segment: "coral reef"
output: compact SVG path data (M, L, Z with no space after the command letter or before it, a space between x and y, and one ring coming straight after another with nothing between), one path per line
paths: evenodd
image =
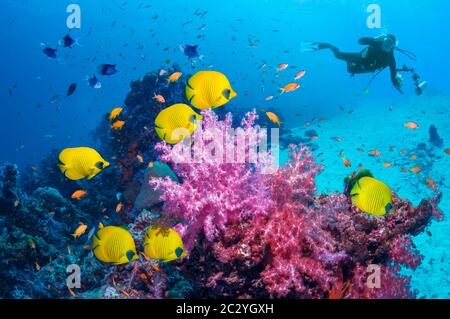
M441 215L437 208L438 198L423 201L417 208L394 195L393 204L396 212L383 218L373 218L361 212L351 204L351 200L344 194L316 195L315 177L321 169L307 148L291 146L290 160L274 174L269 174L260 179L258 172L240 164L221 164L189 163L175 164L175 152L165 144L156 147L162 151L162 159L176 166L175 172L181 177L182 183L178 184L168 179L158 179L150 183L163 190L164 210L174 212L187 222L190 237L196 244L190 253L189 259L180 266L183 276L197 280L195 295L203 297L224 297L245 298L254 297L325 298L409 298L415 295L409 288L409 279L398 274L399 264L415 268L420 261L420 256L413 250L410 237L422 232L433 216L439 219ZM383 283L380 288L367 288L368 270L371 265L378 265L381 270L380 276ZM240 191L244 182L259 186L253 191L246 189L246 194L252 201L259 200L257 207L236 206L236 201L243 205ZM220 123L205 112L206 127L230 127L227 123ZM265 194L257 200L257 192ZM248 179L253 174L258 180ZM215 194L215 187L221 192Z
M304 138L297 140L288 131L281 143L290 148L289 159L283 166L271 171L272 155L262 146L267 137L257 124L258 117L254 110L246 113L241 122L234 122L231 113L225 114L225 108L204 111L202 124L187 142L172 146L159 141L153 130L154 117L166 105L185 102L183 81L168 84L158 72L150 72L141 80L133 81L120 118L127 124L120 130L111 130L107 115L93 134L103 156L111 160L112 166L90 181L68 181L56 168L58 150L53 151L36 167L30 167L20 173L15 165L7 164L0 167L0 272L3 284L0 288L0 297L6 298L226 298L412 298L416 295L409 287L409 278L400 274L402 267L415 269L423 259L413 244L413 236L423 232L433 218L439 220L443 217L437 207L441 194L436 193L434 198L423 200L417 207L393 194L393 212L383 217L372 217L360 211L354 206L346 193L317 194L315 179L322 169L312 154L314 130L307 131ZM143 234L150 225L173 227L183 238L188 257L167 263L150 260L141 253L137 261L118 266L100 263L90 252L87 234L75 239L70 235L81 221L92 229L100 222L106 225L127 225L139 251L143 252ZM71 291L66 288L67 267L77 263L82 269L81 288ZM79 201L70 199L71 192L83 188L89 195ZM416 148L418 156L431 152L425 144ZM153 94L162 94L166 101L164 105L153 99ZM114 209L120 201L124 208L118 213ZM179 71L174 65L168 72ZM143 157L143 161L136 160L137 154Z

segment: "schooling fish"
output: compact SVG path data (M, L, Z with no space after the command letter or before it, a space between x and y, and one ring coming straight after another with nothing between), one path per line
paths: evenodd
M118 72L116 68L116 64L100 64L97 69L98 73L103 74L101 75L109 76L113 75Z
M232 99L238 95L233 89L227 77L222 73L215 71L211 71L199 71L192 76L187 82L185 90L187 100L195 107L199 109L217 108L227 103Z
M115 119L119 116L123 109L121 107L117 107L110 112L112 113L109 113L109 121L111 121Z
M351 162L346 158L341 156L341 159L345 167L351 167Z
M125 125L125 121L122 121L120 120L115 122L111 125L111 129L118 130L120 129Z
M182 75L182 72L176 72L172 73L167 79L168 83L172 83L177 81Z
M68 97L72 95L75 91L77 87L77 84L76 83L72 83L68 88L66 95L66 97Z
M87 192L83 190L78 190L74 192L71 196L72 199L76 199L79 200L87 195Z
M123 109L119 107L117 107L112 110L110 114L109 119L111 121L117 118L121 113Z
M183 243L181 236L172 228L164 229L160 227L155 227L151 226L148 230L145 235L144 240L144 249L145 255L150 258L160 260L164 262L169 262L177 259L183 257L187 256Z
M64 47L65 48L70 48L75 44L78 42L72 38L69 34L67 34L59 41L59 45Z
M290 64L284 63L280 64L279 64L277 68L277 71L281 71L286 69L289 65Z
M431 178L426 178L427 186L429 188L436 192L437 188L436 186L436 182Z
M46 56L50 58L55 59L57 58L57 49L54 49L50 47L45 47L43 50L43 52Z
M96 89L100 89L102 86L101 82L98 79L94 74L93 76L88 78L87 81L88 81L88 85Z
M162 104L164 104L166 102L164 97L162 95L154 93L153 99Z
M281 94L288 92L291 92L297 90L299 87L300 89L300 84L296 83L289 83L282 88L281 89Z
M412 168L411 167L410 171L416 174L420 173L422 170L420 166L416 166Z
M191 45L185 44L179 46L180 51L190 59L194 59L199 57L198 50L198 45Z
M91 179L104 169L110 165L110 163L104 160L100 154L94 149L86 147L77 147L75 148L65 148L59 155L59 160L62 164L57 164L63 174L68 178L72 180L77 180L85 178Z
M295 80L299 80L300 79L304 76L306 72L305 70L302 70L296 74L294 78Z
M116 265L124 264L138 259L134 240L129 231L121 227L113 226L105 226L107 227L100 228L97 233L93 236L92 249L94 256L99 260L106 263L112 263Z
M77 228L72 235L75 239L83 235L85 232L88 226L85 224L80 222L80 224Z
M266 112L266 114L270 121L271 121L279 126L281 125L281 123L278 117L275 113L271 112Z
M415 122L408 122L404 124L404 126L410 129L415 129L419 128L419 125Z

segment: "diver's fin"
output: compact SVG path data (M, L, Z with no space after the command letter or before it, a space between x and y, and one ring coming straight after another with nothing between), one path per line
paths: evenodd
M303 41L305 42L301 42L301 51L302 53L318 51L319 49L319 43L317 42L307 41Z

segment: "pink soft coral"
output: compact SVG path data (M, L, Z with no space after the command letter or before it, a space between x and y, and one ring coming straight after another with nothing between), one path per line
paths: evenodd
M254 124L257 115L251 111L242 122L241 132L245 137L244 149L246 153L244 163L237 161L237 139L213 139L212 131L224 132L231 129L232 123L230 114L221 122L212 111L203 111L203 126L197 130L193 150L186 152L179 143L176 148L160 143L156 148L161 151L161 158L173 166L182 183L177 183L169 179L157 179L150 182L156 187L162 189L165 213L174 213L187 223L182 227L186 246L192 249L189 257L181 264L181 271L189 278L195 269L194 279L202 288L198 295L204 297L229 297L246 298L250 297L343 298L409 298L414 296L409 287L409 278L398 275L399 263L414 268L420 263L421 257L412 248L411 236L422 232L433 216L440 218L440 213L436 207L439 199L425 200L415 209L410 203L393 195L394 213L382 218L373 218L359 211L345 194L316 195L315 178L322 168L315 160L312 154L305 146L291 146L290 161L270 175L262 173L271 159L268 153L259 151L256 163L252 163L249 151L265 136ZM382 284L381 288L368 288L368 265L379 265ZM232 150L231 162L224 161L226 155L217 146ZM196 162L180 161L180 154Z
M197 129L194 135L194 146L192 152L188 149L187 161L180 160L179 154L184 152L179 150L186 145L181 144L171 147L164 143L160 143L156 148L162 152L161 159L174 165L175 171L182 181L180 184L168 179L158 179L150 182L157 188L163 189L164 210L178 215L188 224L193 240L200 233L204 233L208 241L214 241L226 228L227 224L240 221L255 216L267 214L272 202L269 197L263 180L262 165L258 163L249 163L250 150L266 135L253 125L256 118L255 112L249 112L243 122L244 127L240 131L245 137L244 149L246 161L242 163L238 161L238 137L227 138L227 133L232 131L232 122L231 115L227 115L225 121L219 121L217 116L210 110L202 111L203 118L202 126ZM259 154L260 158L267 158L267 153ZM226 152L231 146L236 146L232 151Z

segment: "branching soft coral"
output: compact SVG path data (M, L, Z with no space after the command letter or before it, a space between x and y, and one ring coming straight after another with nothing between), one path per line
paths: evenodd
M272 174L263 174L263 168L270 162L268 153L259 152L258 163L250 163L250 151L264 135L254 125L255 113L250 112L241 124L245 133L245 163L237 162L237 138L227 139L228 134L217 139L212 132L225 132L232 128L231 115L221 122L211 111L203 111L203 125L194 135L194 149L183 149L186 145L169 146L163 143L157 145L162 160L172 165L182 183L167 179L158 179L151 181L151 185L162 190L165 213L174 213L186 222L183 233L189 235L183 237L192 249L192 253L180 267L182 273L189 277L193 269L197 270L197 294L206 297L233 297L237 298L260 297L325 298L409 298L414 296L409 287L409 278L398 274L399 264L414 268L420 263L421 257L413 248L410 236L422 232L433 216L439 219L440 215L437 205L439 198L422 201L417 208L393 194L393 204L395 212L381 218L374 218L358 210L347 196L340 193L316 196L315 176L322 170L307 147L291 145L290 159ZM369 288L367 281L370 274L366 271L370 265L379 265L381 288ZM227 153L221 151L231 149L233 162L226 162ZM197 239L195 247L190 246Z
M194 135L194 145L192 153L188 150L188 157L180 162L179 154L180 148L187 145L179 144L174 147L161 143L156 146L162 153L161 159L173 165L177 176L182 180L181 184L168 179L156 179L150 183L157 188L161 188L163 193L161 199L165 202L164 211L180 215L189 226L193 240L200 233L204 233L208 241L212 241L225 231L227 224L239 221L260 215L266 215L272 203L268 195L263 179L262 166L258 163L240 162L238 157L243 155L248 160L251 155L251 151L265 136L253 122L257 115L253 112L249 112L242 123L244 127L240 129L241 134L229 135L232 130L232 119L230 113L223 122L210 110L202 111L203 118L202 126L197 129ZM240 136L244 136L245 142L242 155L239 151ZM268 156L260 153L262 159Z

